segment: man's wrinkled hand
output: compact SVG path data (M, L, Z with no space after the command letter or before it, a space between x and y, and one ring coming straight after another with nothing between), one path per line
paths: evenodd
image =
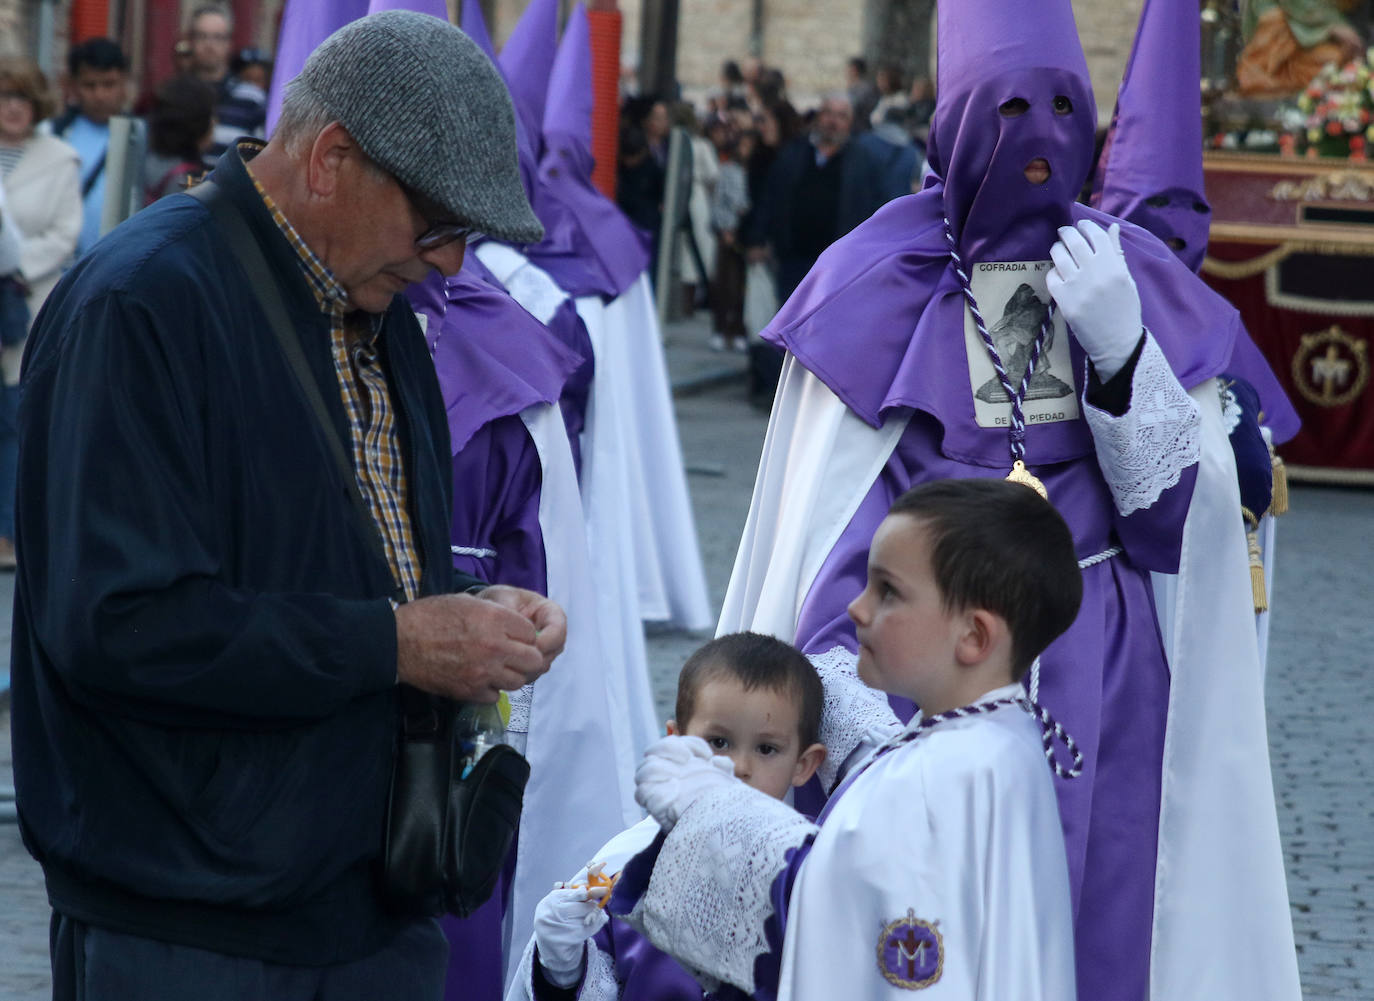
M558 604L545 596L530 590L504 585L494 585L476 593L480 599L493 602L517 612L532 624L536 632L535 645L544 654L546 669L565 647L567 632L567 623L564 611Z
M398 679L417 688L460 701L494 703L502 690L516 690L547 672L551 657L538 645L535 622L504 602L461 593L426 597L396 607Z

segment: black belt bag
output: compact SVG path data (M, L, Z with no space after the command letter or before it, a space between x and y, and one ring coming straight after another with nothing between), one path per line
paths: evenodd
M529 774L529 764L515 749L500 743L483 754L466 778L457 779L460 753L454 731L458 705L402 685L400 727L389 798L381 880L384 898L394 911L430 915L449 913L465 918L491 896L518 829L524 788Z
M400 684L398 703L398 729L380 866L380 893L389 910L430 917L447 912L466 917L491 896L517 832L529 764L508 745L497 745L485 753L465 778L459 778L459 751L455 731L458 703ZM380 535L357 486L356 476L290 323L275 277L240 212L213 182L206 181L187 192L205 204L222 229L228 245L240 261L299 384L320 423L365 538L383 564L388 563Z

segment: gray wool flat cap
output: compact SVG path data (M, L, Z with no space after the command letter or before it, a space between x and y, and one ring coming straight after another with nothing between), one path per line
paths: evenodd
M518 170L514 112L506 84L489 59L463 31L432 16L402 9L373 14L345 25L322 42L309 57L298 78L353 137L365 153L383 169L481 233L516 244L542 240L543 228L526 199Z

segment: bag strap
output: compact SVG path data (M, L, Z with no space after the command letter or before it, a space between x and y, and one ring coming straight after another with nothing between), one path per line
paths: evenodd
M83 200L87 197L105 169L108 152L108 150L102 152L96 164L82 181L81 193Z
M214 181L206 180L186 192L206 206L223 231L227 245L244 268L257 300L267 317L269 324L322 431L364 536L374 555L389 569L390 565L379 530L361 494L353 466L346 453L342 439L326 407L317 382L310 370L297 334L291 324L278 282L241 212Z

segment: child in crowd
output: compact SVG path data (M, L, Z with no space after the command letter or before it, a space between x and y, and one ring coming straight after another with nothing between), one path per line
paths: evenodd
M638 798L668 834L626 866L609 904L713 989L723 981L757 997L808 999L898 998L928 987L930 999L1071 1001L1075 995L1073 928L1064 840L1040 729L1019 683L1041 651L1074 622L1082 584L1068 527L1053 507L1025 486L994 479L933 481L900 496L874 535L865 590L848 606L859 638L858 675L826 675L826 732L863 723L830 718L835 707L871 722L876 690L915 700L925 711L905 727L879 731L876 749L850 769L814 827L788 808L748 789L714 765L709 745L670 737L651 746L638 772Z
M696 651L685 664L679 678L675 717L666 724L669 735L687 735L705 743L723 777L731 774L763 795L779 800L793 787L809 781L825 754L818 740L824 691L815 670L799 650L774 638L748 632L721 636ZM699 1001L703 990L677 962L656 948L629 926L617 922L608 925L602 902L607 888L586 885L618 872L627 860L648 846L659 833L659 824L651 817L616 837L598 852L594 861L568 884L554 890L536 907L533 936L506 1000L579 998L633 1001Z

